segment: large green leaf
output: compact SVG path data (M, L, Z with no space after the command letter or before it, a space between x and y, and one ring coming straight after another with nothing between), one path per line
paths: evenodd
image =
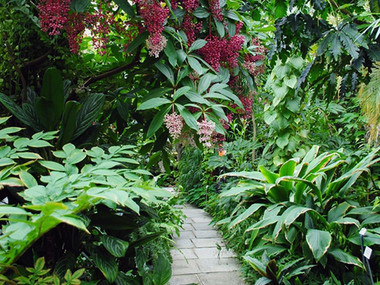
M61 130L60 136L59 139L59 145L63 145L69 142L73 136L74 133L76 129L77 116L81 106L78 102L72 101L68 101L66 104L65 109L63 115Z
M155 65L160 72L166 76L166 77L170 82L173 86L175 83L174 83L175 81L174 74L171 68L168 66L159 62L155 64Z
M355 257L348 253L338 248L333 248L335 249L330 249L328 252L328 254L332 255L334 258L340 262L347 264L354 265L364 269L364 267L362 263L359 259L360 258Z
M113 0L123 11L127 13L129 17L133 18L135 17L135 13L133 8L129 2L127 1L129 0Z
M64 108L64 89L63 80L61 74L59 70L55 68L48 68L45 73L43 79L42 87L40 97L37 98L35 107L37 115L46 130L54 130L61 118Z
M306 236L306 240L308 245L311 250L316 261L317 263L325 254L331 245L332 239L330 232L313 229L309 229Z
M232 221L229 225L230 228L234 227L245 220L252 215L262 207L266 206L265 204L255 203L257 204L253 204L241 214Z
M279 178L279 174L277 174L265 168L264 166L260 165L259 168L260 171L265 178L268 183L275 184L277 179Z
M103 235L100 239L105 248L114 256L117 257L124 257L129 246L128 242L112 236L108 236Z
M168 283L171 277L172 273L171 263L169 261L163 254L160 254L156 260L154 260L153 265L154 266L153 271L153 276L154 284L157 285L164 285Z
M91 94L87 95L81 103L81 107L78 113L76 125L77 127L72 139L73 140L77 138L85 132L95 121L97 119L103 108L105 98L104 94L100 94L96 93L97 94Z
M164 120L164 116L169 112L170 108L170 105L169 107L161 109L154 117L149 127L147 134L147 138L150 138L162 125Z
M283 214L285 219L284 222L285 225L289 227L292 223L294 223L299 216L309 211L313 211L313 209L301 206L292 206L288 209L288 214L287 212L285 216L285 213Z
M95 264L99 269L107 280L110 282L114 282L117 277L118 273L118 266L116 261L114 257L106 252L97 249L92 252L91 251L91 255Z
M178 109L180 114L186 123L189 127L195 130L197 130L199 129L196 118L195 118L193 114L183 106L179 104L176 104L176 105Z
M41 129L41 127L36 118L30 116L12 100L9 97L2 93L0 93L0 102L19 120L24 124L32 128L36 131L42 130Z

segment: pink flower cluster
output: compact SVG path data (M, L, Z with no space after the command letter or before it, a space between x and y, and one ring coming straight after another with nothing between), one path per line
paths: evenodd
M79 49L79 46L82 40L82 38L86 25L85 26L85 21L87 14L74 12L68 15L68 22L66 23L65 28L67 35L68 38L70 51L73 53L78 53Z
M246 69L251 75L256 76L259 74L261 74L265 72L264 64L259 65L255 62L263 60L265 58L264 54L266 53L266 49L261 43L259 39L253 37L252 41L252 45L255 45L256 47L254 51L256 55L250 54L246 55L246 56L242 65L242 67Z
M198 52L208 64L217 71L219 71L221 56L222 51L225 45L223 39L221 39L213 35L212 35L207 38L206 37L207 44L200 49L199 48Z
M238 34L242 26L243 25L240 23L236 25L236 33L234 36L221 39L215 36L211 35L206 38L207 44L197 51L202 56L204 60L208 63L217 71L219 71L219 66L223 65L229 68L234 68L238 65L238 61L239 53L242 48L245 39L243 35Z
M190 12L194 11L199 5L199 1L197 0L182 0L182 4L184 9L186 10L184 11Z
M251 75L256 76L259 74L265 73L264 72L264 64L262 64L258 66L256 64L257 61L264 59L264 56L262 55L258 55L254 56L250 54L246 55L244 62L242 65L242 67L248 71Z
M145 26L149 33L149 37L147 40L147 46L150 51L149 54L152 56L158 57L159 53L165 48L167 40L162 34L164 27L165 22L169 15L169 9L164 2L151 1L147 0L138 0L136 1L139 5L140 14L144 21Z
M173 113L171 114L166 114L164 118L164 122L166 127L169 131L170 134L173 139L178 139L181 134L183 126L183 120L181 116L176 114L177 113Z
M223 21L222 9L221 11L219 0L209 0L209 5L211 13L217 20L222 21Z
M187 45L189 46L193 45L192 44L196 39L196 34L199 33L202 27L202 22L200 22L196 23L191 15L187 13L184 17L183 23L182 24L184 31L186 34L188 40Z
M39 13L40 22L42 31L47 32L49 31L49 35L59 35L64 26L68 20L68 14L70 7L70 0L40 0L37 6Z
M228 66L232 68L236 67L238 64L239 51L242 49L242 46L244 42L244 36L236 34L236 35L225 41L225 46L221 55L221 60L227 63Z
M213 145L211 144L212 140L212 135L215 130L215 124L213 121L209 121L206 119L205 119L200 122L197 122L199 129L197 133L198 133L200 142L204 144L204 146L208 147L209 148Z

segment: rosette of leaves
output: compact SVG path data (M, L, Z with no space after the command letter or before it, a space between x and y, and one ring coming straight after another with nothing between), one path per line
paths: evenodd
M346 280L358 278L363 278L366 273L363 264L359 258L360 247L359 232L362 227L369 228L369 233L365 241L365 245L377 247L380 243L380 236L376 228L380 223L380 215L379 208L370 204L361 205L349 199L350 195L355 197L355 190L353 186L363 172L370 172L371 167L379 163L380 159L377 155L380 149L375 149L360 161L344 169L342 173L337 170L343 167L345 162L339 153L325 153L318 155L318 147L314 146L301 161L294 159L289 160L282 165L277 173L260 166L258 172L234 172L225 174L224 176L240 177L244 179L234 187L222 193L221 197L239 198L243 200L234 211L234 215L224 221L231 228L238 227L241 222L252 223L245 231L251 234L250 241L251 251L247 252L245 256L246 261L263 277L257 284L275 282L287 284L294 281L298 276L301 280L310 273L320 274L321 270L326 273L325 277L331 274ZM380 257L376 252L373 258L376 264ZM290 263L283 264L286 257ZM240 205L245 202L246 208Z

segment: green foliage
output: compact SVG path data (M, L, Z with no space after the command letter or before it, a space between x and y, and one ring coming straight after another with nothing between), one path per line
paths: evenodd
M4 94L0 93L0 102L17 118L24 124L35 131L45 131L60 130L58 142L59 147L77 138L85 132L98 117L102 109L104 102L104 94L91 94L80 102L72 101L68 101L70 85L70 80L63 81L60 72L55 68L50 68L45 71L42 84L41 93L39 97L32 89L27 89L27 102L23 104L21 108L7 96Z
M46 258L42 257L37 259L34 265L34 268L30 267L25 268L25 273L23 274L15 267L9 268L15 271L15 277L10 279L3 275L0 275L0 284L9 284L32 285L47 285L51 284L58 285L76 285L81 284L80 277L84 274L85 269L80 269L72 273L69 268L65 274L63 278L64 282L61 283L60 278L55 275L49 276L50 269L45 269L45 259Z
M53 151L54 161L43 160L38 154L26 151L33 147L46 147L51 145L45 140L53 139L53 133L39 133L28 139L13 135L21 128L4 128L2 140L9 144L2 147L2 158L0 186L12 192L14 186L26 187L16 192L22 202L18 204L0 206L0 214L3 220L0 256L2 272L17 261L26 266L30 257L33 253L49 255L49 264L56 264L55 273L68 282L74 282L81 274L68 271L83 266L87 267L86 280L107 280L111 282L127 279L137 279L136 275L129 275L124 272L136 269L135 273L144 272L145 265L136 267L132 257L139 252L140 248L164 236L158 245L164 248L162 257L154 256L154 251L147 251L145 256L140 260L143 264L153 261L162 271L153 270L154 284L164 284L172 272L167 272L169 242L166 236L174 231L178 231L179 215L165 200L172 195L165 190L156 187L144 178L152 176L149 172L135 167L139 163L129 156L135 155L134 145L112 146L105 150L96 146L86 151L69 144L64 145L62 150ZM53 241L61 245L51 245L51 249L44 248ZM42 176L36 175L32 169L40 169ZM60 250L52 255L51 250ZM67 264L68 257L74 260ZM40 166L35 165L38 159ZM6 122L7 117L0 122Z
M375 228L379 214L377 207L363 207L351 200L346 201L346 197L355 196L356 192L349 191L363 172L369 172L370 167L379 162L379 158L375 158L380 149L375 149L360 161L349 167L339 174L338 170L345 162L340 153L324 153L317 156L318 147L313 147L302 160L292 159L283 164L277 173L260 166L260 172L239 172L224 175L245 178L234 187L222 192L221 198L228 198L243 201L232 211L233 215L219 222L228 225L229 231L241 226L251 236L250 245L253 249L247 252L243 258L261 275L265 277L256 282L272 281L285 284L296 281L295 277L300 278L310 273L319 274L322 267L327 272L332 272L340 278L349 278L345 270L338 271L348 265L352 266L357 277L364 278L364 266L355 255L358 250L358 244L359 230L363 227ZM281 266L275 265L290 253L290 263ZM370 235L374 245L380 243L380 235ZM372 258L379 259L378 254ZM246 204L246 208L242 207L242 203Z
M371 81L366 85L362 84L359 93L359 98L361 106L362 111L368 122L369 128L369 143L372 143L376 145L378 144L379 131L380 127L380 92L378 87L380 84L380 65L378 64L371 75Z

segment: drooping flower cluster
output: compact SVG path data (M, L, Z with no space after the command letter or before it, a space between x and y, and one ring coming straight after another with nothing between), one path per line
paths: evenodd
M215 130L216 125L215 124L213 121L209 121L206 119L205 119L200 122L197 122L199 129L197 133L198 133L200 142L204 144L204 146L208 147L209 148L213 145L211 144L212 140L212 135Z
M82 40L82 37L86 27L85 22L85 21L87 14L85 13L78 13L74 12L70 14L69 13L67 24L66 22L65 28L67 35L68 38L70 51L74 53L78 53L79 49L79 46Z
M207 44L200 49L199 48L198 52L208 64L217 71L219 71L220 64L221 58L221 53L225 45L224 41L216 36L212 35L207 38L206 37Z
M97 11L93 14L86 16L86 22L91 32L93 45L95 49L97 49L100 54L105 55L106 51L107 44L109 40L109 35L111 27L114 24L115 20L111 12L104 11L101 5L99 5Z
M176 139L180 137L182 131L183 125L183 120L181 116L173 112L172 114L166 114L164 118L164 123L166 127L169 131L169 133L173 139Z
M190 12L194 11L199 5L199 1L197 0L182 0L182 4L184 9L186 10L184 11Z
M209 0L209 5L211 13L217 20L222 21L223 21L222 9L221 11L219 0Z
M149 50L149 54L152 56L158 57L160 52L165 48L167 40L162 34L164 27L165 22L169 15L169 10L165 3L161 2L145 0L137 0L139 7L140 14L144 21L145 26L149 33L149 37L146 41L147 47Z
M252 112L253 97L251 96L240 96L239 98L243 105L244 109L245 110L239 109L237 111L238 113L244 116L242 117L246 119L247 119L251 116Z
M243 24L239 23L236 26L236 32L234 36L230 37L223 38L219 38L213 35L209 35L206 39L207 43L205 46L198 50L198 54L202 55L203 59L208 63L217 71L219 71L219 67L222 65L229 68L235 68L238 64L238 59L240 50L241 50L245 40L244 36L238 34Z
M41 30L45 32L49 32L49 35L59 35L64 26L68 20L68 14L70 7L70 0L40 0L37 6L39 11L39 15Z
M256 76L260 74L264 73L264 65L261 61L259 65L258 62L263 60L265 57L264 55L266 51L266 47L262 46L260 40L256 38L255 38L253 39L252 40L252 44L257 47L255 47L254 51L255 55L251 54L246 55L242 67L248 71L251 75Z
M248 71L251 75L256 76L259 74L265 73L264 72L264 64L257 64L257 62L262 60L265 57L261 55L257 55L255 56L251 54L246 55L246 56L242 65L242 67Z
M196 34L199 33L202 27L202 22L198 22L198 23L195 22L193 17L189 14L186 14L184 17L183 23L182 24L183 28L188 40L187 44L189 45L187 46L191 46L192 44L196 39Z
M244 36L236 34L237 35L235 35L224 42L225 44L224 48L222 50L221 56L221 60L227 64L230 68L235 68L238 64L239 51L242 49L242 46L244 42Z

